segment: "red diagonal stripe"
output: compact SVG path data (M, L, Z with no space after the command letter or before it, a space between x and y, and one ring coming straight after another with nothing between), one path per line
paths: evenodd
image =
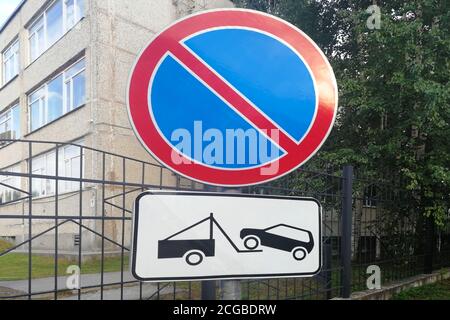
M170 52L177 58L192 72L203 81L218 95L232 106L253 125L257 128L264 131L272 140L277 141L279 146L289 153L290 150L294 150L298 147L297 143L282 131L268 118L258 110L256 109L233 88L214 72L206 65L182 45L177 42L175 42L170 45ZM272 135L272 130L276 130L278 134L278 137Z

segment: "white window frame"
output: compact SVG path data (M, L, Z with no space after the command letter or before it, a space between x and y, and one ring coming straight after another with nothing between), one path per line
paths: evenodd
M58 74L49 80L43 85L28 95L28 111L29 117L28 126L29 132L35 131L44 126L60 118L66 114L84 105L87 101L77 106L73 106L73 78L86 70L86 65L75 74L68 78L66 76L67 71L77 64L86 59L83 57L68 67L62 72ZM62 108L62 112L61 116L51 121L48 121L48 84L52 81L57 78L62 75L63 86L62 91L62 98L63 102ZM32 128L32 115L31 108L32 104L39 100L40 123L38 128ZM70 106L67 105L67 97L66 82L70 81L70 86L71 90L70 97ZM30 100L31 96L40 90L44 93L38 98L34 100Z
M11 109L8 109L8 110L0 114L0 126L9 122L13 123L12 122L12 114ZM0 133L4 133L2 132L0 132ZM3 117L3 121L2 119ZM10 125L11 127L11 124Z
M81 178L78 176L72 176L72 167L71 167L73 160L79 158L82 163L82 172L84 172L85 160L84 148L82 153L79 152L80 148L71 144L60 147L58 150L58 159L56 159L56 150L52 150L48 152L33 158L33 166L32 173L36 175L52 175L51 173L56 171L56 161L58 161L58 177L64 178ZM41 179L33 178L33 198L40 198L54 196L56 192L56 180L50 179ZM79 181L74 182L60 179L59 182L58 194L71 193L79 190ZM67 148L74 148L78 150L75 157L67 158L66 157ZM47 167L49 162L48 159L52 157L55 159L54 168ZM36 162L43 159L45 166L37 167ZM84 145L84 139L72 143L74 144L82 146ZM66 172L66 164L69 163L69 171L71 172Z
M373 184L368 186L364 189L363 198L363 207L366 208L377 208L378 202L377 196L378 194L378 189L376 185Z
M39 88L35 91L29 95L28 99L29 119L29 132L31 132L36 130L44 126L47 122L48 116L46 116L47 112L47 104L46 100L48 96L48 92L47 90L46 83L45 85ZM32 111L31 109L32 105L36 102L40 103L39 104L39 124L38 128L32 128ZM32 95L36 93L41 90L42 90L42 94L37 97L36 99L32 100L30 100L31 96Z
M0 176L0 182L1 182L7 185L20 189L21 187L21 177L17 176L10 176L6 175L4 176ZM14 192L19 192L15 190L2 185L0 185L0 193L2 196L1 200L5 200L6 196L6 195L9 191L11 194L11 199L8 199L10 200L4 202L0 202L0 204L8 202L12 203L20 198L15 198L14 196ZM0 170L6 172L17 173L21 173L21 169L20 165L15 165L8 168Z
M83 103L79 105L75 106L74 103L74 78L87 70L85 65L84 67L74 74L69 77L66 77L66 72L64 73L63 80L63 101L64 99L63 105L64 105L63 109L65 113L69 112L83 105ZM69 101L69 105L67 105L67 92L66 88L67 88L66 84L69 84L70 92ZM79 62L81 62L81 60L78 61L78 62L74 64L66 70L66 71L70 69L74 66Z
M0 125L4 124L5 123L10 122L10 124L11 132L14 128L12 127L15 122L14 114L13 110L16 108L20 108L19 104L16 104L9 108L5 111L1 113L0 112ZM18 128L19 132L18 131L17 137L11 137L11 139L16 139L20 138L21 135L20 128ZM1 120L1 119L4 115L5 116L3 120ZM19 124L20 122L20 117L19 119ZM0 134L2 133L4 132L0 132Z
M28 38L29 48L29 58L30 62L32 62L36 60L46 49L47 38L46 25L46 18L44 13L43 13L34 21L28 29L29 34ZM36 57L32 57L32 50L31 39L33 36L38 37L38 31L42 29L43 31L43 45L38 52L37 50ZM30 33L30 29L34 28L34 27L39 24L43 24L42 25L34 31Z
M60 162L58 167L59 169L59 177L74 178L80 179L80 175L72 176L72 172L75 167L72 167L74 160L80 158L80 161L82 161L82 172L84 172L84 148L81 154L80 152L80 148L71 144L72 145L67 145L60 148L58 154L59 160ZM79 182L75 181L59 180L64 183L59 188L61 193L68 193L80 190L79 189ZM77 151L75 156L71 157L66 156L67 152L69 155L68 148L75 148ZM84 146L84 139L73 143L74 144ZM79 172L79 164L75 169ZM69 169L66 170L68 164Z
M32 185L33 188L32 193L35 198L51 196L51 195L55 194L55 180L51 179L47 179L33 178ZM56 169L54 168L47 167L48 161L52 156L56 159L56 153L54 150L41 155L36 157L32 158L32 175L51 175L52 169ZM45 165L38 167L37 165L37 161L41 160L42 158ZM37 194L34 193L36 189L35 189L39 184L39 190L37 190Z
M79 8L78 3L85 0L74 0L74 22L72 26L68 26L67 17L67 5L66 0L55 0L48 4L42 14L37 17L30 25L28 29L29 57L29 62L31 63L38 59L41 55L60 39L68 32L76 26L78 22L82 20L85 15L83 11L83 15L79 12ZM54 6L58 1L62 1L62 18L63 30L61 36L54 41L56 42L50 43L48 41L47 18L47 11ZM30 30L31 29L41 21L42 21L43 35L44 33L43 48L37 54L33 59L31 52L31 38L33 35L38 33L36 31L31 33Z
M15 76L19 74L20 66L20 47L19 38L18 38L2 52L2 83L5 84L12 80ZM12 73L8 79L6 76L7 69L6 66L7 62L9 61L12 60L14 69L13 74Z

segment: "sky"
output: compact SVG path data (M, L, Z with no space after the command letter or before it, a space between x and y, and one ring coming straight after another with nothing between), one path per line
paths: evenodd
M14 10L21 1L22 0L0 0L0 26L2 26L6 20Z

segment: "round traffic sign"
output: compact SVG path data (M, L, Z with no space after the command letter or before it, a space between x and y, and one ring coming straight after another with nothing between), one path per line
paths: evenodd
M326 57L312 40L296 27L276 17L256 11L239 9L221 9L195 14L176 22L155 36L139 55L130 77L128 91L128 110L131 123L137 136L145 148L160 162L175 172L194 180L220 186L246 186L270 181L285 175L299 167L314 155L325 141L333 126L337 109L337 88L334 74Z

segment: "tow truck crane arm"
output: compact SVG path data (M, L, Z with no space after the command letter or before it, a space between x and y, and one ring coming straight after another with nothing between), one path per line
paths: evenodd
M210 216L206 218L201 220L194 224L174 234L165 239L164 240L164 241L169 240L195 227L199 225L208 221L210 222L209 239L213 241L214 235L214 224L224 236L237 253L249 253L262 252L262 250L243 250L239 249L236 245L221 226L214 217L214 213L210 213Z

